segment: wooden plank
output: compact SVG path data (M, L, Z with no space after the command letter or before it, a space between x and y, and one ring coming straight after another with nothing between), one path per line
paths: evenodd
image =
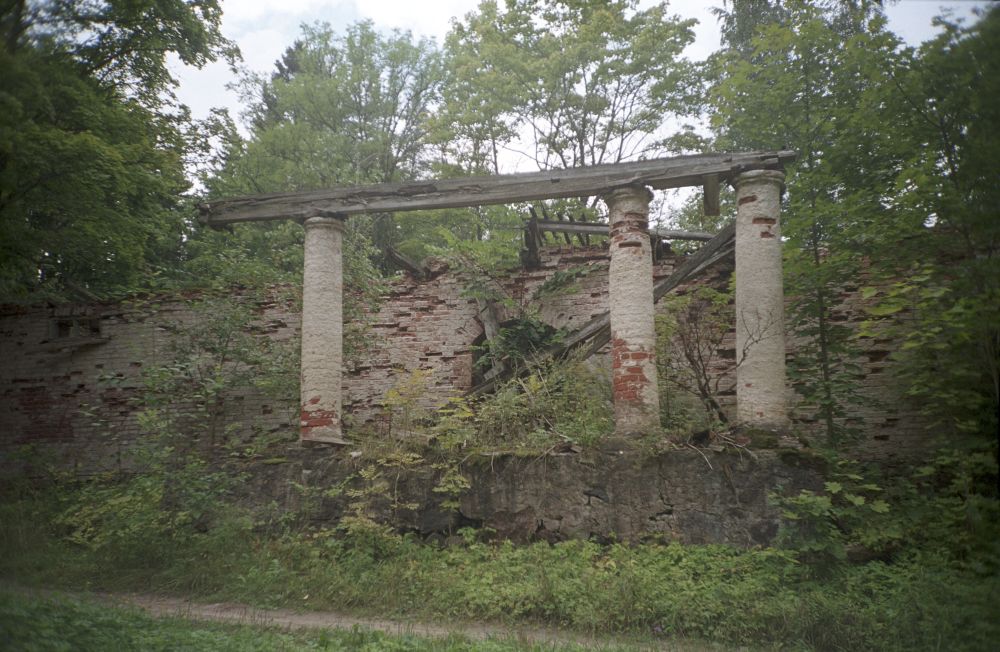
M541 266L540 251L539 253L540 239L537 224L537 219L532 209L533 218L525 225L524 232L524 239L525 245L524 256L522 256L522 265L527 269L536 269Z
M207 202L200 205L201 220L213 226L244 222L329 216L345 218L351 215L477 206L537 200L601 195L615 188L631 185L644 185L656 189L702 185L705 175L718 175L720 182L748 169L778 168L795 159L796 153L788 150L731 154L705 154L528 173L344 187L322 190L258 195L234 199Z
M549 220L537 220L538 228L544 231L609 236L609 228L607 224L597 223L564 222ZM709 241L715 237L713 233L687 231L655 227L650 230L651 234L666 240L676 240Z
M501 328L497 316L495 302L490 300L477 298L478 315L484 330L485 342L490 343L498 337ZM506 366L502 361L492 365L484 374L483 376L487 381L496 377L505 370Z
M509 369L495 377L471 389L467 395L474 396L492 392L498 384L513 377L515 373L527 373L530 369L557 357L565 356L570 352L585 345L585 358L594 354L610 341L610 312L605 312L594 317L578 330L570 334L558 345L530 359L516 370ZM654 284L654 303L683 283L697 276L717 262L731 255L735 248L735 224L730 224L711 240L693 254L669 276Z
M385 251L387 259L392 263L408 271L418 280L424 280L427 275L425 269L400 252L392 246L388 246Z
M658 301L669 292L685 281L696 276L722 258L728 256L734 251L735 241L735 223L731 223L688 258L668 277L654 284L654 303Z
M718 175L706 175L703 180L703 212L705 216L720 216L720 185Z
M576 236L579 242L583 246L589 246L590 243L588 234L576 233ZM576 223L571 212L567 215L569 223Z
M567 245L572 245L573 240L571 236L568 232L563 232L563 236L565 241ZM564 223L564 213L560 211L557 215L557 219L560 223ZM568 221L573 221L571 220L565 220Z

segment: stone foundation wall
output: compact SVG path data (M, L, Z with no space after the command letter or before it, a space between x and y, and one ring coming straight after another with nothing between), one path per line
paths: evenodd
M791 496L803 489L822 490L822 460L807 452L791 450L759 450L751 455L744 452L679 449L656 454L622 453L614 450L526 457L507 455L481 455L465 460L460 469L472 486L459 497L457 510L442 508L443 495L434 491L441 473L428 467L401 471L393 481L392 496L372 496L367 506L369 514L426 540L442 542L462 527L490 528L495 539L519 542L589 539L602 542L655 540L691 543L724 543L739 547L769 544L777 532L781 514L767 499L775 490ZM347 485L363 494L364 485L357 472L373 461L364 457L343 456L327 450L306 450L283 464L259 468L245 488L249 499L261 495L275 496L284 506L295 507L300 495L288 490L293 481L318 489ZM336 523L351 510L344 492L323 498L312 516L317 523ZM390 502L408 507L392 509Z

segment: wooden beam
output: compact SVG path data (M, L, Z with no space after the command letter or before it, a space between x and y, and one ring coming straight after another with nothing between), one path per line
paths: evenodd
M425 280L427 276L427 272L424 268L406 256L390 245L385 250L386 257L388 261L409 272L418 280Z
M792 150L732 154L705 154L529 173L396 183L336 188L324 190L259 195L235 199L206 202L200 205L202 222L214 226L243 222L306 218L321 215L345 218L352 215L504 204L535 200L603 195L615 188L631 185L643 185L656 189L702 185L705 175L718 175L720 180L733 178L741 172L752 169L779 169L797 156Z
M705 216L720 216L720 184L718 175L706 175L703 180L703 212Z
M493 391L499 383L512 378L515 373L525 373L551 359L563 356L576 349L586 345L586 358L595 353L610 341L610 312L605 312L589 320L584 326L565 337L559 344L535 356L516 369L508 369L497 376L469 390L468 395L475 396ZM686 281L694 278L719 261L733 254L735 247L735 224L730 224L692 255L669 276L654 284L654 303Z
M525 246L521 253L521 258L522 266L529 270L537 269L541 264L539 249L540 243L540 234L537 227L537 220L534 210L532 209L533 218L524 225L523 236Z
M537 225L540 230L554 232L598 235L609 236L609 228L607 224L598 223L565 222L550 220L537 220ZM715 234L705 232L696 232L655 227L649 230L651 234L665 240L676 240L711 241Z

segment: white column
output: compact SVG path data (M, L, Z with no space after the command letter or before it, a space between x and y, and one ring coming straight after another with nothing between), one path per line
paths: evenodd
M340 219L327 217L314 217L305 220L302 327L301 332L301 404L300 441L347 444L341 437L341 402L343 350L342 346L343 328L342 296L343 292L342 259L342 243L344 224Z
M609 297L611 338L612 375L616 435L625 436L648 433L659 426L659 402L655 355L655 341L652 254L648 229L649 203L653 194L645 187L635 186L617 189L602 197L609 210L610 242Z
M751 427L781 429L788 426L786 402L784 308L780 227L780 198L785 176L783 172L772 170L753 170L741 174L733 181L737 193L735 294L737 362L737 422Z

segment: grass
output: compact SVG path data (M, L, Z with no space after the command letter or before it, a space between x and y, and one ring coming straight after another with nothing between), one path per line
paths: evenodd
M127 555L119 547L94 551L53 537L51 529L37 525L56 520L45 513L45 502L23 502L4 505L0 574L23 584L97 590L149 590L271 607L342 610L453 621L479 620L503 623L546 623L585 632L624 632L698 638L744 645L775 645L827 650L990 649L998 634L997 605L1000 588L996 575L958 568L926 554L890 564L878 562L846 567L820 580L810 579L790 553L771 549L739 551L721 546L643 545L600 545L581 541L520 547L470 542L469 546L439 550L400 537L343 535L325 531L273 538L256 535L238 519L182 543L166 541L158 549L139 544Z
M571 652L594 649L573 644L542 644L499 638L477 641L458 635L436 638L407 635L393 635L357 627L349 630L327 629L307 629L291 630L247 624L210 623L174 617L157 619L137 609L75 596L42 596L0 589L0 648L25 652L43 652L70 651L79 652L188 650L194 652L316 651L421 652L426 651L463 652L467 651L500 652L523 650L530 652ZM610 652L630 648L610 646L598 648Z
M449 622L486 622L510 625L540 624L585 633L623 633L633 636L813 650L993 650L1000 634L1000 512L996 498L975 488L992 485L987 456L977 462L985 471L968 472L971 457L965 455L948 475L923 470L924 484L888 491L850 474L827 484L828 494L800 496L782 508L798 510L786 547L739 550L724 546L663 543L601 545L585 541L520 546L480 542L475 531L466 531L465 544L439 549L400 535L370 521L346 520L335 530L259 521L216 496L199 495L193 502L166 511L157 481L143 476L121 484L94 484L9 496L0 506L0 576L21 585L84 590L153 592L257 606L333 611ZM861 543L880 553L861 562L847 557ZM879 497L861 501L860 490Z

